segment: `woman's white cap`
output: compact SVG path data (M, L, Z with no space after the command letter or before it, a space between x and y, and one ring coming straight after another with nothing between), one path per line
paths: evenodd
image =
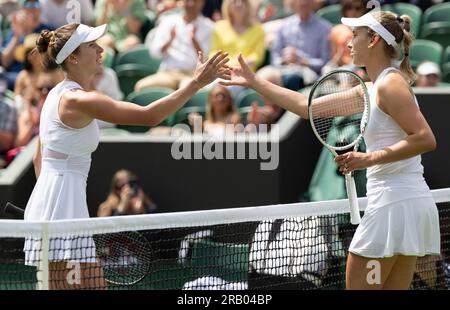
M90 27L84 24L80 24L63 47L59 52L56 58L56 63L60 64L71 54L83 43L94 41L98 39L104 35L107 31L107 25L105 24L95 27Z
M377 21L373 15L369 12L362 16L357 18L341 18L341 23L350 27L369 27L378 34L391 46L396 47L397 45L395 38L381 23Z

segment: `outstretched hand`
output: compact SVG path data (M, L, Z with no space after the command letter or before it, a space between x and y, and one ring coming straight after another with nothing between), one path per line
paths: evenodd
M240 53L238 57L239 67L236 67L230 68L231 72L231 77L230 75L229 81L222 81L219 83L226 86L235 85L252 88L252 86L255 80L255 75L243 58L241 54Z
M198 83L201 88L207 85L213 81L217 78L230 79L230 72L229 67L225 65L229 61L228 54L220 51L213 55L210 59L203 61L203 53L199 50L198 55L197 66L194 75L194 80Z

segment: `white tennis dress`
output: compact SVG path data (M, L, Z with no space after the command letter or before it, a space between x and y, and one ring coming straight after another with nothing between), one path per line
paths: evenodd
M63 94L72 89L83 89L78 83L68 80L64 80L54 87L49 93L42 110L40 124L40 135L42 160L41 171L25 210L25 221L48 221L64 219L85 218L89 217L86 199L86 184L91 162L91 153L96 150L99 142L99 128L95 119L86 127L79 129L74 129L62 123L58 113L60 99ZM95 248L91 237L80 238L50 239L49 261L72 260L87 262L95 262ZM41 246L40 241L32 240L26 240L24 248L26 259L26 263L31 265L36 264L38 252Z
M403 255L420 256L431 254L440 255L440 235L438 211L428 186L423 177L423 168L420 155L406 159L384 164L375 165L367 169L367 188L368 206L352 240L349 251L360 256L375 258L389 257L399 254ZM397 68L389 67L380 74L370 90L371 114L364 136L367 152L379 150L394 144L408 136L395 121L377 106L377 91L379 83L389 72L394 70L398 72Z

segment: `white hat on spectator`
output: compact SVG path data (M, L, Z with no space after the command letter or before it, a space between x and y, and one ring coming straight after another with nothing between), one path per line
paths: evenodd
M440 76L441 74L440 68L439 67L436 63L429 61L425 61L420 64L417 69L417 74L422 75L427 75L434 74Z

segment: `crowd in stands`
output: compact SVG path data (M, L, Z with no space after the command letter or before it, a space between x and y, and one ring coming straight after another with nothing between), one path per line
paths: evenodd
M335 6L339 16L356 17L368 12L367 0L152 0L1 0L0 5L1 18L0 23L1 62L0 83L0 168L4 167L39 133L39 114L49 90L65 77L60 69L44 70L35 47L36 36L43 29L55 29L69 22L79 22L93 26L108 23L108 34L97 42L105 49L103 60L104 67L92 80L91 89L103 92L116 99L128 100L133 93L159 89L176 90L190 78L195 67L198 51L206 57L218 50L226 51L230 57L232 66L237 60L237 55L241 53L245 60L258 75L275 83L296 91L302 91L312 85L319 76L338 68L353 70L364 76L364 70L353 66L351 56L347 44L352 35L352 30L336 21L325 13ZM248 94L248 90L237 87L224 87L214 83L207 88L202 106L188 113L182 121L193 126L196 120L200 121L205 133L213 135L224 134L226 124L242 124L243 131L248 131L248 125L273 124L279 120L284 111L256 94ZM439 61L425 58L416 64L418 76L416 86L429 87L443 86L450 78L450 49L438 42L441 49ZM408 2L423 13L434 5L445 5L442 0L412 0ZM129 56L138 51L144 51L145 57ZM104 122L99 122L100 128L117 126ZM379 1L381 5L390 5L397 1ZM175 123L165 122L169 126Z

